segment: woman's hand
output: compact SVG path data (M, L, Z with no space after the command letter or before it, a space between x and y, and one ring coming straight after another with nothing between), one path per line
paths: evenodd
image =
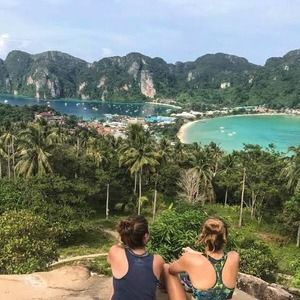
M192 249L193 248L188 247L184 247L183 249L182 247L182 252L185 253L193 253L202 254L202 253Z

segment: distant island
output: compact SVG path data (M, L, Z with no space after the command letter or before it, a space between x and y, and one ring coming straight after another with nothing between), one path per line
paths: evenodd
M282 57L269 58L263 66L252 64L245 58L221 53L204 55L192 62L178 62L172 65L159 58L151 58L139 53L131 53L123 57L116 56L107 58L91 63L58 51L50 51L34 55L16 50L9 53L4 61L0 59L0 94L22 95L42 99L68 98L91 99L106 101L149 101L177 105L191 108L196 110L204 106L215 106L260 105L264 104L272 108L289 107L300 108L300 50L291 51Z

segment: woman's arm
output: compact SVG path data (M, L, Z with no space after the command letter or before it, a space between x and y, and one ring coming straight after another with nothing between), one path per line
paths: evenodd
M170 274L172 274L174 275L182 272L186 272L186 264L188 253L185 253L177 260L171 263L170 262L169 270Z

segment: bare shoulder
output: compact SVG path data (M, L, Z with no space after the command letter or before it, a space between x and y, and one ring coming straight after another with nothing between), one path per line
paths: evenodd
M164 260L160 255L156 254L152 256L154 256L154 263L159 264L157 265L162 265L166 262Z
M110 254L119 253L124 251L124 247L118 244L117 244L115 245L114 245L110 248L109 253Z
M115 258L120 257L121 254L124 253L124 247L120 245L113 245L110 249L108 255L108 259L111 260Z
M240 260L240 256L238 252L234 251L229 251L231 252L228 252L227 256L229 256L227 257L231 259L230 260L237 262L241 261Z
M199 265L203 264L206 260L205 256L201 255L203 254L199 252L187 252L182 255L180 259L187 265Z

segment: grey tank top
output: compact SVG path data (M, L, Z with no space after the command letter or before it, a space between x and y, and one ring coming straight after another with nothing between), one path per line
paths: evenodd
M158 281L153 272L153 262L154 256L147 253L143 255L138 255L134 254L132 250L128 248L125 248L125 252L128 263L128 271L126 275L120 279L114 278L113 276L113 282L114 292L112 300L156 300L156 288Z

